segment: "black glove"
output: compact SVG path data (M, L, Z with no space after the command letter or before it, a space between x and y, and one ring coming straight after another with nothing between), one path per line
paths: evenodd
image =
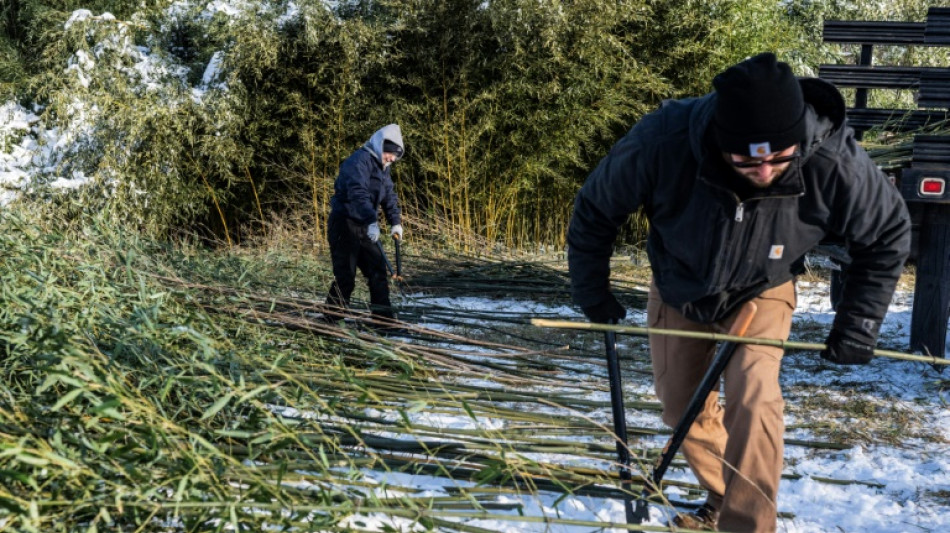
M848 365L868 364L872 360L874 347L863 342L853 340L840 332L836 329L832 329L826 341L827 349L820 351L820 357L835 364Z
M618 322L626 317L626 310L616 299L613 294L608 292L605 298L600 303L582 308L585 315L592 322L599 323Z

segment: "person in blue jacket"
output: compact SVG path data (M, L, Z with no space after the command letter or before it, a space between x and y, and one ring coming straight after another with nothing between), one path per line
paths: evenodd
M385 260L378 242L380 235L378 214L381 206L393 239L402 239L401 212L391 176L391 165L403 157L404 145L400 127L396 124L389 124L375 132L370 139L343 162L335 182L327 231L334 277L326 301L329 307L345 310L349 305L354 286L357 267L366 278L370 294L370 309L375 318L395 319L390 299ZM325 317L330 320L337 320L343 316L326 312Z

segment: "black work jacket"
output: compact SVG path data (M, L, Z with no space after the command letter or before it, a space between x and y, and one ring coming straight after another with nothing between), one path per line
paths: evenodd
M874 329L866 337L872 344L910 249L910 222L906 207L897 190L853 138L853 130L846 126L844 101L833 85L815 78L799 79L807 104L807 133L801 144L802 156L774 183L766 189L744 188L706 134L714 110L715 93L698 98L670 101L641 120L603 158L578 193L567 239L573 298L582 308L601 302L608 292L609 260L619 227L640 207L650 222L647 248L655 283L664 302L679 309L688 319L707 324L727 317L742 303L771 288L791 280L803 262L803 255L828 235L844 241L853 260L835 322L851 330L858 324Z

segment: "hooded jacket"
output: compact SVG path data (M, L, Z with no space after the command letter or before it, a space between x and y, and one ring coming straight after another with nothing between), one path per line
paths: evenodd
M910 247L910 220L902 197L854 138L852 129L846 125L844 100L834 86L817 78L799 79L806 103L806 134L800 145L801 156L768 188L758 189L749 186L725 161L707 132L714 111L716 94L667 102L636 124L601 161L578 192L568 234L568 254L574 302L583 307L599 304L607 296L610 258L619 227L640 207L650 223L647 248L656 285L664 302L680 310L689 319L706 324L724 319L744 302L769 289L791 280L800 270L805 253L826 237L844 242L852 259L834 326L873 346Z
M384 165L382 159L384 141L388 140L398 145L405 150L400 128L395 124L390 124L375 132L368 141L351 155L341 164L339 174L334 184L334 194L331 199L331 216L346 216L364 226L377 222L379 209L381 205L387 221L391 226L401 223L401 214L390 173L391 165Z

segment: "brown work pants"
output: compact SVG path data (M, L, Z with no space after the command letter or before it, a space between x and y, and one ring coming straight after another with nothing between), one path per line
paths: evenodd
M708 491L707 502L720 511L719 526L720 530L738 533L775 531L777 524L776 497L783 464L784 404L778 379L783 350L777 347L740 344L723 374L725 405L720 404L718 387L711 392L682 445L682 452L700 484ZM676 426L715 355L715 341L663 335L650 335L650 343L656 393L663 407L662 421L671 427ZM764 292L753 300L757 306L757 312L745 336L778 339L788 339L795 302L794 284L790 282ZM714 324L702 324L688 320L674 308L663 303L654 284L651 288L648 303L648 325L655 328L724 333L731 327L734 316Z

